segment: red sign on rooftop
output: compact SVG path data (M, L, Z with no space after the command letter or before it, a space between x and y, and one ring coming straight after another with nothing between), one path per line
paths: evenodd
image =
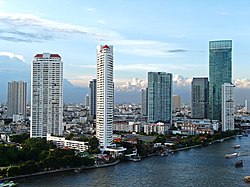
M61 58L59 54L50 54L50 58ZM37 54L33 57L36 58L43 58L43 54Z
M108 45L105 45L101 48L105 48L103 49L108 48L109 48Z

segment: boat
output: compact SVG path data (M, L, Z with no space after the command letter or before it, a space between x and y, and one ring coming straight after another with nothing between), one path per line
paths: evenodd
M240 145L235 145L232 147L236 148L240 148Z
M244 179L245 182L248 183L250 182L250 176L245 176Z
M141 157L139 156L137 156L132 158L129 160L136 162L137 162L141 161Z
M231 158L239 156L239 153L233 153L231 154L227 154L226 153L225 158Z
M81 172L81 168L76 168L75 170L74 168L74 173L80 173Z
M165 151L161 153L160 156L168 156L168 152L166 151Z
M16 183L12 181L2 181L4 182L0 182L0 187L10 187L17 186L17 183Z
M235 163L235 167L243 167L243 160L240 160Z

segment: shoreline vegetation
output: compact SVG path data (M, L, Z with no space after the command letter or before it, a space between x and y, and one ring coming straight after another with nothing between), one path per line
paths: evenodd
M11 177L9 177L1 179L2 180L8 180L21 179L25 178L38 176L43 175L58 173L69 171L71 171L77 173L81 172L83 170L93 169L107 167L116 165L121 161L119 160L116 161L112 163L104 164L101 165L87 166L78 167L70 168L57 169L53 170L40 172L29 174L22 175Z
M4 181L7 180L19 179L42 175L71 171L78 173L84 170L92 169L111 166L115 165L122 161L127 160L123 157L117 158L111 158L106 162L99 162L91 155L87 157L81 158L75 155L74 151L70 150L61 150L54 147L51 143L46 143L49 145L46 150L46 155L44 150L35 152L39 158L37 161L35 157L33 160L26 160L21 157L24 160L19 160L20 163L18 163L15 165L3 167L3 165L0 166L0 180ZM236 137L237 132L235 131L225 132L227 133L222 132L212 135L206 135L206 137L203 135L189 136L182 138L175 142L173 146L165 146L157 147L153 149L152 145L158 141L166 142L168 135L159 135L155 138L154 142L148 143L137 139L137 143L135 144L124 142L121 145L127 148L127 152L128 154L136 148L138 154L143 158L159 155L162 151L166 151L166 150L170 153L186 150L198 147L207 146L217 142L222 142L229 139ZM41 139L28 139L21 145L25 147L28 142L28 146L31 140L33 146L37 148L37 144L32 141L38 141L38 145L42 141L44 145L46 141ZM89 150L92 154L97 153L96 146ZM1 153L1 146L4 147L2 144L0 147L0 155L4 154L3 153L3 149ZM21 148L22 151L28 151L25 149ZM34 150L30 152L34 155ZM0 159L0 165L1 164L1 157ZM11 148L13 149L13 144Z

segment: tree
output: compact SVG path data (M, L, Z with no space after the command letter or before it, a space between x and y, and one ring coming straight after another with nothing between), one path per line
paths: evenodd
M91 151L95 150L99 148L99 141L94 135L93 137L89 139L89 150Z
M10 136L10 138L11 142L20 143L21 144L25 142L30 136L28 133L21 133L23 134L15 135Z

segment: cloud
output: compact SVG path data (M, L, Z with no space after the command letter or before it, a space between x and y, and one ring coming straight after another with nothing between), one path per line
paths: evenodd
M86 10L92 12L92 11L96 11L96 9L94 8L86 8Z
M105 21L101 19L97 21L99 22L97 23L105 24Z
M91 27L87 27L59 22L47 19L42 18L38 16L31 14L14 14L0 13L0 20L2 27L0 30L0 36L4 37L17 38L17 41L25 41L28 37L27 43L31 40L35 42L39 41L50 40L57 38L61 38L66 37L71 35L69 34L79 34L88 36L93 38L97 40L103 40L103 39L116 37L117 33L110 31L105 30Z
M250 79L244 78L242 79L238 79L234 80L234 83L236 87L243 88L250 88Z
M173 75L173 81L175 86L179 87L183 87L190 86L191 82L192 82L192 78L186 78L181 75Z
M84 87L88 86L90 79L91 81L94 77L90 75L86 75L84 76L78 76L73 79L69 78L70 79L66 79L74 85L74 86L78 86L82 87L86 86Z
M16 54L9 52L0 52L0 56L7 56L12 59L15 57L24 62L25 62L25 58L21 55Z
M116 91L140 91L142 89L147 87L147 82L138 78L133 78L132 80L124 81L120 80L116 80L115 83L115 87Z
M148 40L132 40L125 37L118 32L111 30L104 29L96 27L90 27L78 25L70 24L42 18L36 15L32 14L17 14L0 13L0 39L9 41L18 42L40 42L53 40L58 39L69 39L75 36L79 35L87 37L92 39L101 43L109 43L116 46L114 49L118 52L128 54L142 56L170 57L179 54L181 54L188 51L175 44L160 41ZM99 20L99 23L104 23L104 20ZM88 11L94 11L94 9L89 8Z

